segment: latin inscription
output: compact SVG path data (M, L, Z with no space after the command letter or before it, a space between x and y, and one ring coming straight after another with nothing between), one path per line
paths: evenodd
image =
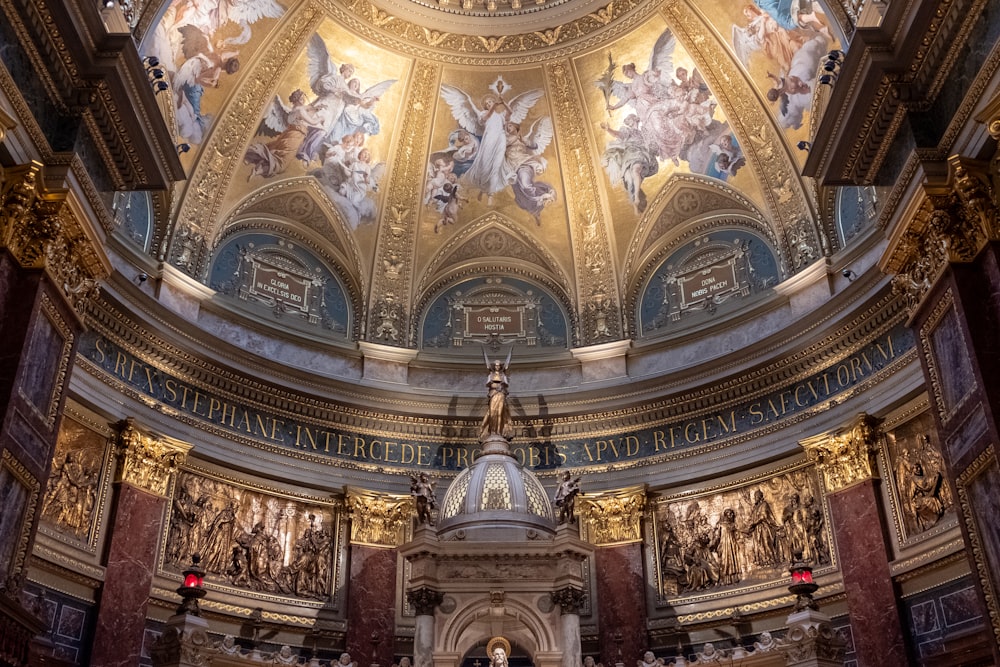
M536 469L604 464L639 459L706 445L779 423L831 399L859 383L871 379L914 346L912 335L901 325L844 360L820 370L804 380L715 412L681 417L664 424L602 438L555 441L516 437L511 450L523 465ZM387 435L372 435L276 414L194 386L157 369L90 331L81 340L80 353L112 380L122 382L150 398L231 433L281 447L365 463L456 470L468 467L480 455L476 446L404 439Z

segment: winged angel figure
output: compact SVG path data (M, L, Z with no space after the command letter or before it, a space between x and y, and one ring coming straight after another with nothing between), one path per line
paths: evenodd
M658 38L652 50L648 67L642 74L632 62L620 66L626 81L614 79L616 66L610 54L608 68L595 84L603 92L608 114L628 106L628 111L617 129L606 122L600 124L611 138L604 151L603 163L610 179L627 191L637 215L646 209L646 196L641 187L643 180L657 173L661 162L671 162L676 168L685 160L691 170L725 179L745 162L727 122L715 119L717 103L697 69L689 73L685 67L674 67L675 36L667 29Z
M352 228L375 217L375 193L385 169L385 163L374 160L371 150L364 145L366 137L380 133L380 123L372 108L397 80L389 79L363 90L352 63L335 64L322 38L314 33L307 46L309 85L315 97L311 102L302 90L296 90L289 97L289 106L276 96L266 111L258 131L258 137L272 137L250 144L243 160L252 167L250 176L272 177L282 173L297 158L307 167L318 161L319 166L308 173L317 178Z
M157 58L159 67L172 79L175 97L178 134L191 143L202 143L204 133L211 117L202 111L201 100L205 86L218 87L221 73L235 74L239 65L239 49L251 39L253 25L264 18L280 18L285 10L276 0L218 0L214 2L192 2L185 0L174 0L167 9L143 48L143 55ZM230 25L239 28L239 34L228 37L233 31Z
M440 95L448 105L458 126L450 135L448 147L431 155L425 198L427 204L443 203L437 209L449 218L445 223L454 222L454 216L448 215L445 209L448 202L439 198L453 199L460 183L478 190L480 200L485 193L489 207L494 205L495 195L511 187L516 205L531 214L538 225L543 207L555 201L556 195L551 185L535 179L547 168L547 161L542 155L552 141L553 129L551 118L546 115L535 118L526 132L522 132L522 124L544 93L541 89L530 90L508 100L506 96L511 88L501 76L496 79L478 105L467 91L442 83Z

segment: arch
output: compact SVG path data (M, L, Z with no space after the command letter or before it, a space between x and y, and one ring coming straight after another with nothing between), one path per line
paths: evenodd
M449 652L464 655L479 642L487 640L494 634L490 628L502 626L504 636L533 655L543 652L561 652L555 632L557 625L539 611L536 604L528 604L519 597L508 595L503 604L504 616L495 616L496 608L488 598L479 597L458 608L448 616L444 623L435 624L434 652ZM481 624L483 629L478 628L476 624Z

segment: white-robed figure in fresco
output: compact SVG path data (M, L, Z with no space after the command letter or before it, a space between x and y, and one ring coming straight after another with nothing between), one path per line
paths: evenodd
M454 86L442 84L441 95L450 108L454 119L467 134L464 146L471 155L471 161L461 171L462 181L479 191L479 196L486 195L488 206L493 204L495 195L510 186L514 188L516 204L536 217L543 206L554 198L554 191L534 179L547 167L541 155L551 141L551 121L548 116L539 117L534 121L528 134L521 137L519 130L521 124L544 94L543 89L533 89L507 100L505 95L511 88L502 77L497 77L478 106L467 92Z
M389 88L395 83L396 79L385 80L362 91L360 80L354 76L356 69L352 63L343 63L338 67L331 58L324 41L318 34L314 34L308 44L308 71L311 88L317 97L310 105L318 116L318 124L310 129L298 156L307 163L319 158L323 145L339 142L345 135L360 131L368 135L378 134L379 122L372 109Z
M609 115L622 108L628 111L617 130L608 121L600 124L609 137L603 156L603 164L613 184L626 190L636 214L641 214L646 208L646 197L641 188L642 180L657 173L660 161L679 166L685 160L690 171L705 173L710 161L710 146L721 134L729 132L728 123L715 118L717 104L699 71L674 66L674 54L677 44L676 39L669 29L659 36L652 49L648 67L641 73L634 62L626 63L619 68L625 80L614 79L618 67L609 53L608 68L594 84L604 93L606 109Z

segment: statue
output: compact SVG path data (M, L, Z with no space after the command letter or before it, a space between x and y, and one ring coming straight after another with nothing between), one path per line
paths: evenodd
M575 507L575 498L582 493L579 485L580 477L571 480L571 475L569 471L562 472L562 479L558 485L554 497L554 503L559 509L558 523L575 523L576 519L574 511Z
M283 645L278 652L275 653L272 658L272 663L275 665L298 665L299 659L297 655L293 653L291 647L288 645Z
M487 412L482 421L480 437L480 442L485 442L490 435L499 435L509 440L513 435L513 429L507 400L509 383L507 374L509 367L512 350L508 352L506 361L502 363L498 360L489 362L484 348L484 358L489 372L486 384L488 392Z
M510 650L510 645L509 641L502 637L494 637L488 643L486 648L490 661L490 667L508 667L508 657Z
M341 654L339 659L337 663L330 667L356 667L356 662L352 661L349 653L345 652Z
M662 659L657 659L652 651L645 651L642 659L636 661L638 667L662 667L663 663Z
M433 525L431 514L431 510L436 509L436 501L435 494L436 481L429 481L427 474L422 472L417 476L411 476L411 495L415 498L418 522Z

